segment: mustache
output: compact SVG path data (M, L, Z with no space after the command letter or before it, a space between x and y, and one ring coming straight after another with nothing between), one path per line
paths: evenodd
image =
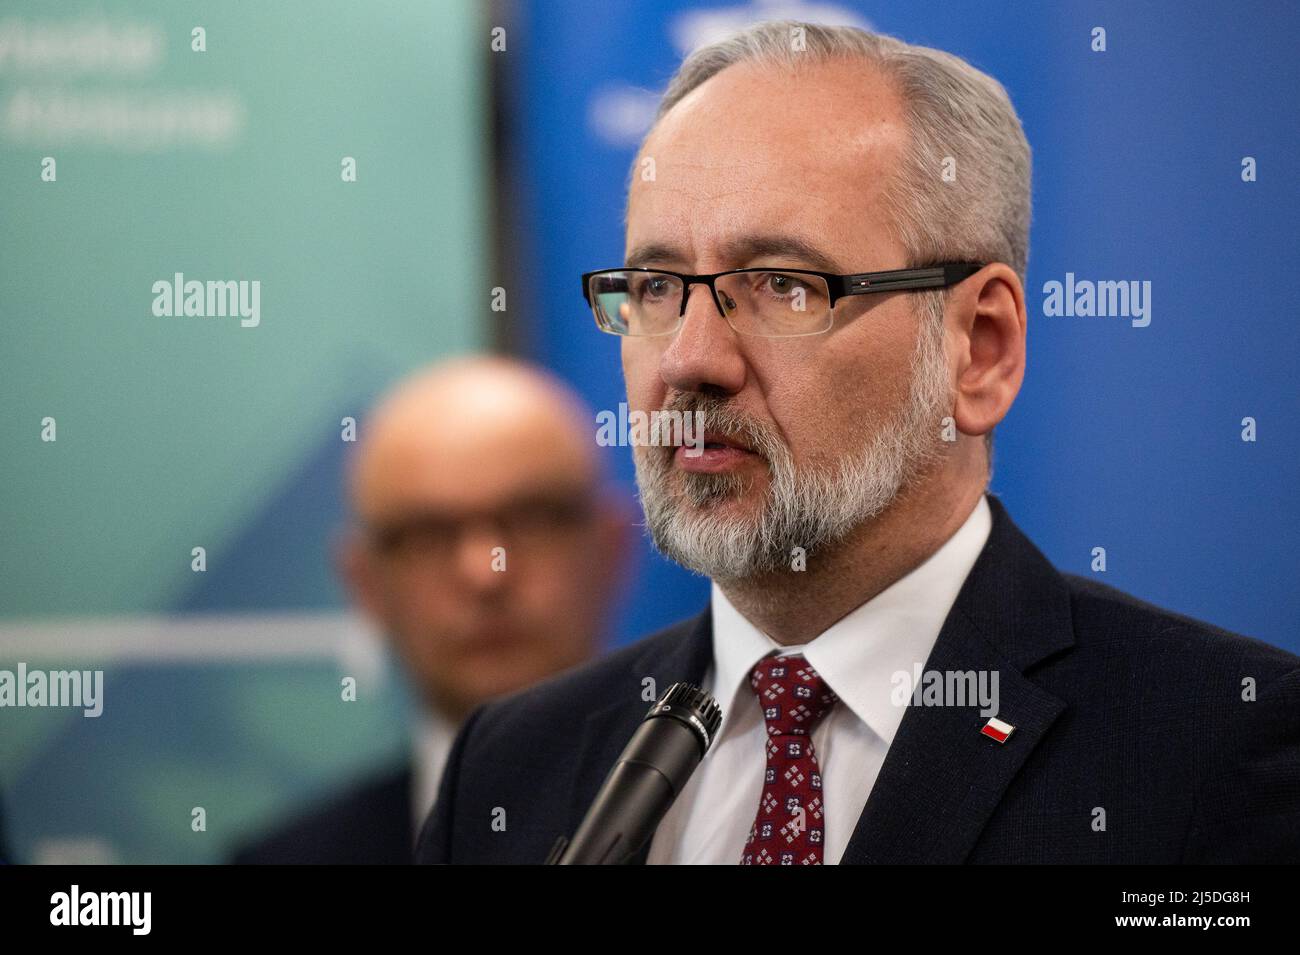
M788 454L787 446L775 429L736 406L732 400L709 394L696 392L677 392L668 399L662 410L691 415L702 422L704 433L724 437L751 449L760 456L770 461L777 455Z

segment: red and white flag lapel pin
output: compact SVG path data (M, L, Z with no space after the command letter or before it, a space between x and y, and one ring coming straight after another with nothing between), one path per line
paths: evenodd
M996 718L990 718L988 722L981 730L982 734L991 738L1000 743L1004 743L1014 731L1015 727L1011 724Z

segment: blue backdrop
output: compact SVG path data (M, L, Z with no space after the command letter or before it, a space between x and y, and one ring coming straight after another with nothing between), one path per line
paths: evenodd
M506 69L508 177L518 276L528 276L528 350L573 383L597 409L615 409L624 396L616 340L597 331L577 291L580 272L621 262L624 189L631 160L660 90L689 46L757 19L788 16L856 23L958 54L999 79L1011 94L1034 152L1034 220L1027 291L1030 318L1028 374L1015 408L999 430L993 484L1018 522L1061 569L1100 578L1152 602L1300 651L1296 490L1300 466L1295 222L1300 219L1296 185L1299 7L1281 3L1061 3L937 4L930 2L702 5L625 0L519 5ZM703 607L707 583L655 558L646 546L618 637L624 641ZM1065 282L1068 272L1080 279L1151 282L1151 322L1140 328L1126 318L1045 316L1045 282ZM612 468L630 487L633 473L628 449L610 449ZM1095 547L1107 549L1105 573L1090 569ZM1256 441L1241 438L1246 417L1255 420ZM1255 162L1257 181L1242 180L1246 157ZM1106 51L1093 50L1097 27L1105 29Z

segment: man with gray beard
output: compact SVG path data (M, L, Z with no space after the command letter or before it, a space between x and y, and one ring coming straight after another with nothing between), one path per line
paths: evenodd
M710 394L678 393L665 410L703 415L695 419L707 434L732 438L752 449L766 464L772 476L766 502L756 521L727 521L714 515L712 505L729 497L743 497L752 491L752 481L737 471L679 472L674 468L675 448L640 444L632 451L648 528L658 549L672 559L717 581L733 581L786 572L795 549L816 550L839 541L847 532L882 513L907 485L941 458L942 438L935 425L951 408L941 317L922 326L912 360L910 388L906 404L856 451L846 452L829 467L797 470L790 450L776 430ZM686 507L680 506L671 487L679 474Z
M600 330L619 337L629 408L642 415L664 410L703 413L703 447L633 449L647 526L662 552L713 580L710 607L699 616L533 689L475 710L458 736L416 856L432 863L544 862L560 837L572 836L653 701L678 680L704 688L723 710L703 758L646 840L616 841L627 830L599 832L620 862L783 864L922 862L1042 863L1300 861L1300 658L1054 569L988 491L993 430L1011 409L1024 377L1031 150L1002 85L953 55L855 29L772 21L696 51L677 70L636 160L656 175L631 177L623 263L582 275L582 292ZM994 701L948 698L963 683L997 688Z

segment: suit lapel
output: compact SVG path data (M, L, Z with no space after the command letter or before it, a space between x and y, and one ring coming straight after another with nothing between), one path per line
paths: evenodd
M1003 745L979 733L987 720L976 707L909 706L840 863L961 862L968 856L1009 784L1066 705L1024 675L1031 666L1074 645L1069 593L1062 577L1013 523L1000 502L990 494L993 525L988 540L947 617L925 669L998 672L999 717L1016 727ZM652 637L629 673L626 698L591 713L586 722L569 794L566 833L571 836L651 704L640 698L641 680L653 676L658 695L679 680L701 686L712 659L711 614L707 611L657 639ZM649 853L648 843L633 861L644 865Z
M976 707L910 706L890 747L880 773L840 863L959 863L967 857L1010 783L1066 704L1025 677L1024 670L1073 644L1069 594L1063 579L1010 519L997 498L989 497L994 520L989 538L947 618L926 665L926 671L986 671L999 673L999 717L1016 728L1002 745L979 732L987 720Z
M626 697L593 712L586 721L567 806L570 813L566 833L572 837L618 758L652 705L641 697L644 678L653 678L657 699L675 682L687 682L701 687L712 658L711 612L707 609L698 616L679 625L667 634L651 639L645 652L638 657L627 677ZM650 846L648 841L632 864L645 864Z

